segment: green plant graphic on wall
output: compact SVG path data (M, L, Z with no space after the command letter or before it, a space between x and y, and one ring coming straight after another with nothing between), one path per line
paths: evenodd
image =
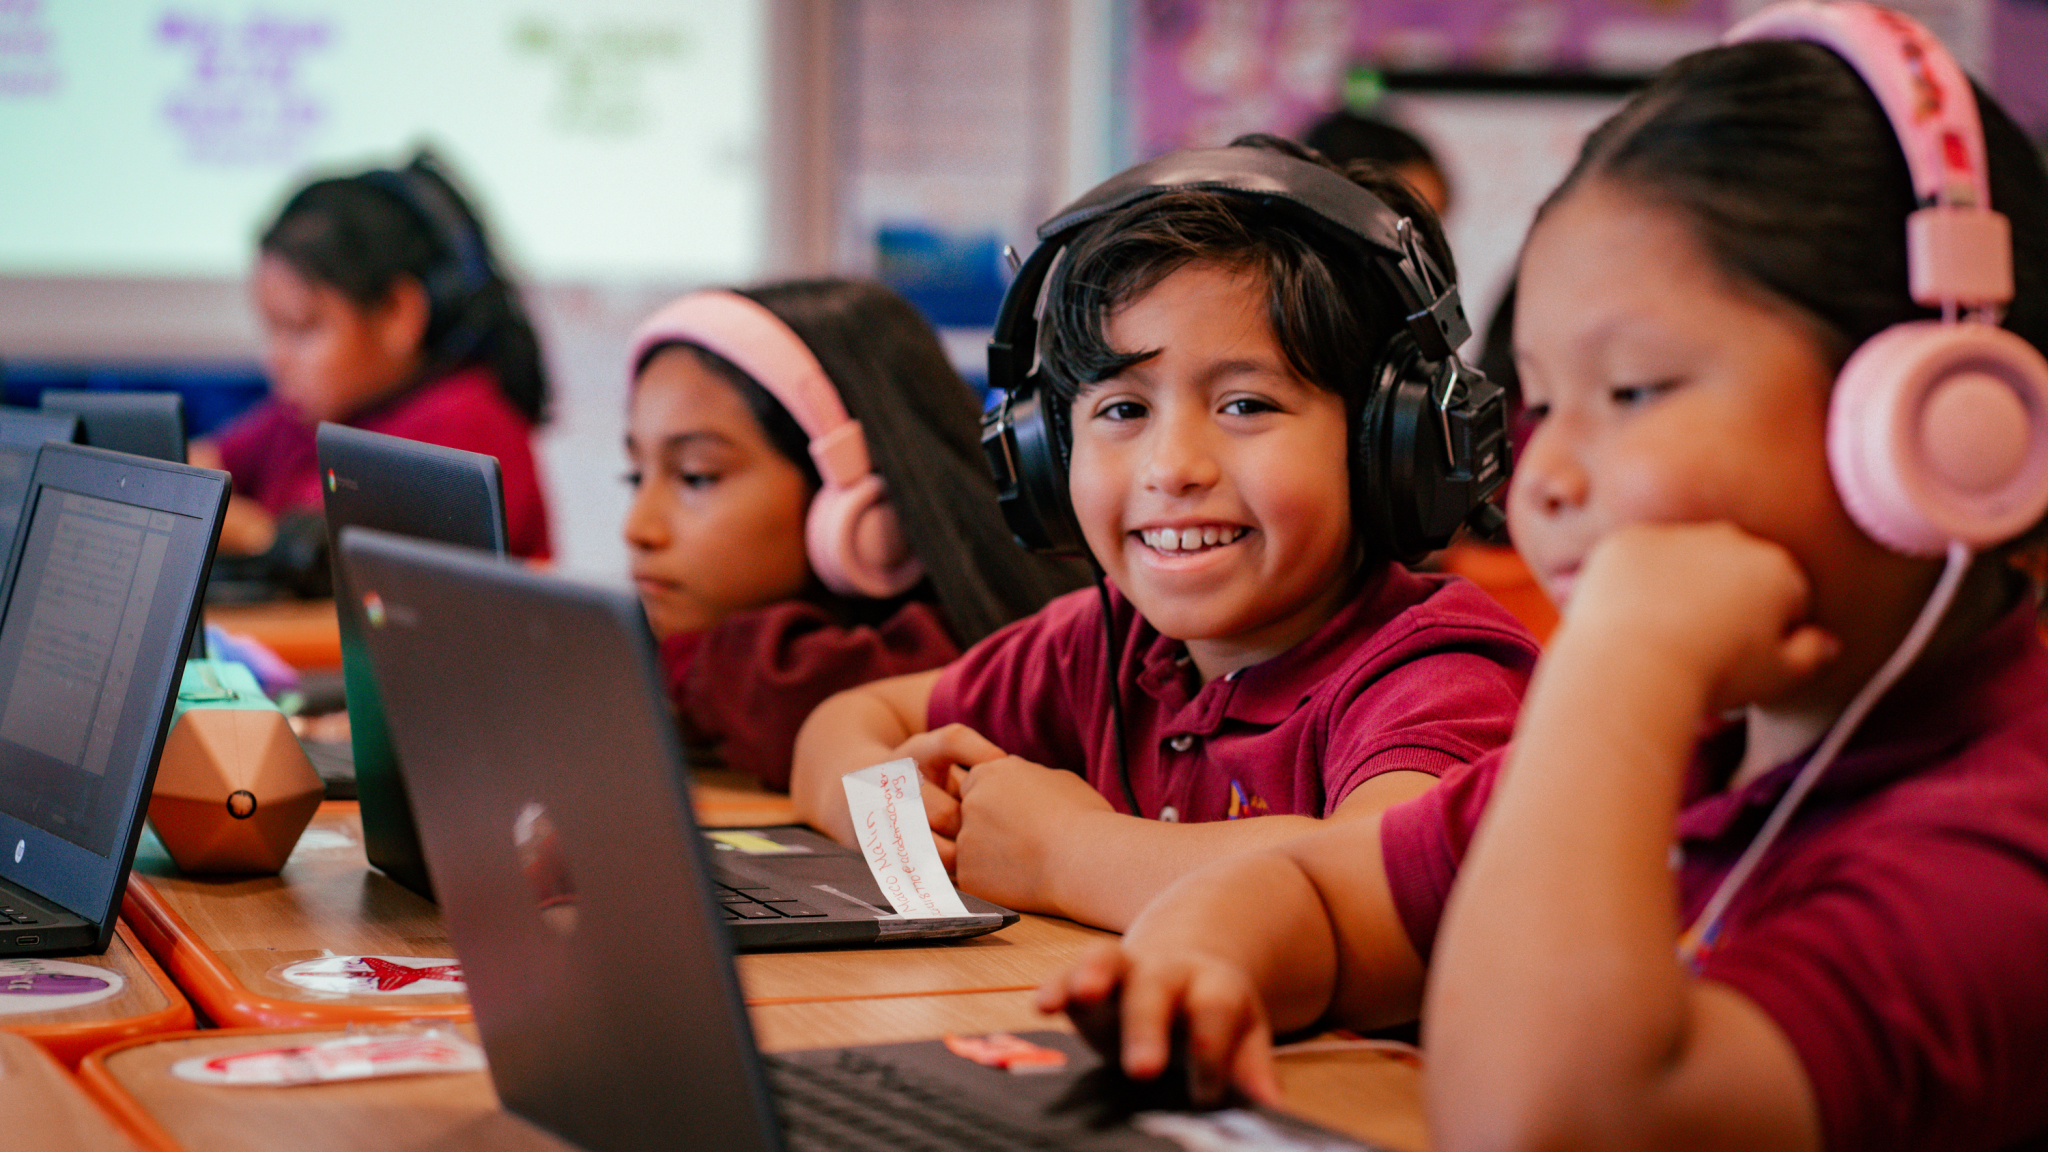
M646 68L682 59L692 47L688 33L679 25L647 22L594 24L574 30L548 17L528 16L515 23L511 40L517 51L554 62L560 79L550 118L568 135L617 137L635 134L647 125L654 114L643 85Z

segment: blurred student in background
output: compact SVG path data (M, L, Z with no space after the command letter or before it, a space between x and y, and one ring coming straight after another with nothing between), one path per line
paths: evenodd
M221 538L224 552L257 553L273 547L280 522L312 523L322 504L313 429L322 420L495 456L503 471L509 550L516 556L545 558L551 553L547 514L531 443L532 432L546 417L549 389L537 339L514 284L500 270L478 216L432 157L423 152L404 168L317 180L296 192L262 235L252 288L265 339L264 361L273 394L212 439L194 444L192 460L231 472L236 496Z

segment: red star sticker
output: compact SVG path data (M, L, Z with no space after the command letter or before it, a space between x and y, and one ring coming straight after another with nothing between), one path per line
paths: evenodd
M416 967L372 957L360 957L362 967L345 969L343 974L353 977L375 979L378 992L395 992L421 980L442 980L460 983L463 978L460 964L420 966Z

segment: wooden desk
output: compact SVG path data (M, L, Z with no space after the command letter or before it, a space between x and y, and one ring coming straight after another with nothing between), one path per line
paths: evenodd
M334 996L297 989L276 978L280 967L326 954L454 958L437 908L369 867L362 856L359 814L353 802L325 803L283 871L275 877L190 877L181 875L151 835L144 838L123 910L141 939L209 1019L226 1027L314 1027L420 1018L468 1019L468 1005L460 995ZM1107 933L1054 918L1030 917L996 934L966 940L825 951L748 954L738 960L749 1003L783 1003L1031 988ZM707 823L761 823L733 817L787 814L787 799L716 779L699 790Z
M11 1152L135 1152L135 1147L94 1101L41 1047L19 1036L0 1032L0 1115L4 1115L5 1146Z
M81 1073L86 1085L155 1152L269 1152L287 1132L297 1152L486 1152L574 1152L567 1143L501 1110L485 1073L272 1089L208 1087L177 1080L167 1069L181 1058L258 1047L276 1033L214 1032L122 1045L90 1056ZM751 1011L759 1042L766 1051L921 1039L951 1031L1024 1030L1057 1026L1036 1014L1024 993L985 994L763 1007ZM1280 1076L1290 1107L1329 1126L1402 1152L1426 1152L1416 1068L1375 1051L1306 1054L1283 1059ZM335 1033L300 1033L308 1041Z
M198 877L182 875L152 834L143 836L124 904L124 914L141 940L212 1022L231 1027L336 1026L350 1022L393 1022L419 1018L468 1019L466 998L451 994L342 996L309 991L284 982L276 974L281 967L329 954L437 958L454 958L436 907L368 866L363 856L359 816L354 802L325 803L278 876Z
M29 1012L0 1012L0 1033L12 1033L41 1045L67 1068L74 1068L88 1052L115 1041L194 1028L194 1011L174 983L123 923L118 926L106 954L58 957L61 961L109 971L121 977L121 990L105 1000L56 1010ZM8 970L0 960L0 973Z
M341 644L335 607L332 600L312 601L281 601L257 604L209 606L204 613L207 623L253 637L294 667L309 670L339 669L341 665Z

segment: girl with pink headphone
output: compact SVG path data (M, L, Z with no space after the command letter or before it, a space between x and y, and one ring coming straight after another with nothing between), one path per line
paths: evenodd
M1181 1034L1196 1094L1276 1095L1271 1035L1325 1022L1368 1028L1422 1018L1431 1139L1438 1148L2008 1149L2048 1144L2048 660L2013 552L2040 546L2048 489L2048 174L2024 136L1914 21L1858 0L1794 0L1744 21L1721 47L1679 60L1589 138L1573 171L1537 217L1519 266L1514 349L1532 427L1509 502L1513 538L1563 613L1506 751L1447 774L1436 790L1382 815L1192 876L1151 905L1126 935L1041 990L1135 1076L1158 1076Z
M928 326L909 304L879 284L824 279L688 294L659 309L634 335L630 365L633 383L627 445L635 496L625 527L636 583L657 636L680 720L696 751L785 788L794 731L823 697L869 680L939 667L981 637L1077 584L1079 578L1016 547L1000 517L978 439L978 406Z

